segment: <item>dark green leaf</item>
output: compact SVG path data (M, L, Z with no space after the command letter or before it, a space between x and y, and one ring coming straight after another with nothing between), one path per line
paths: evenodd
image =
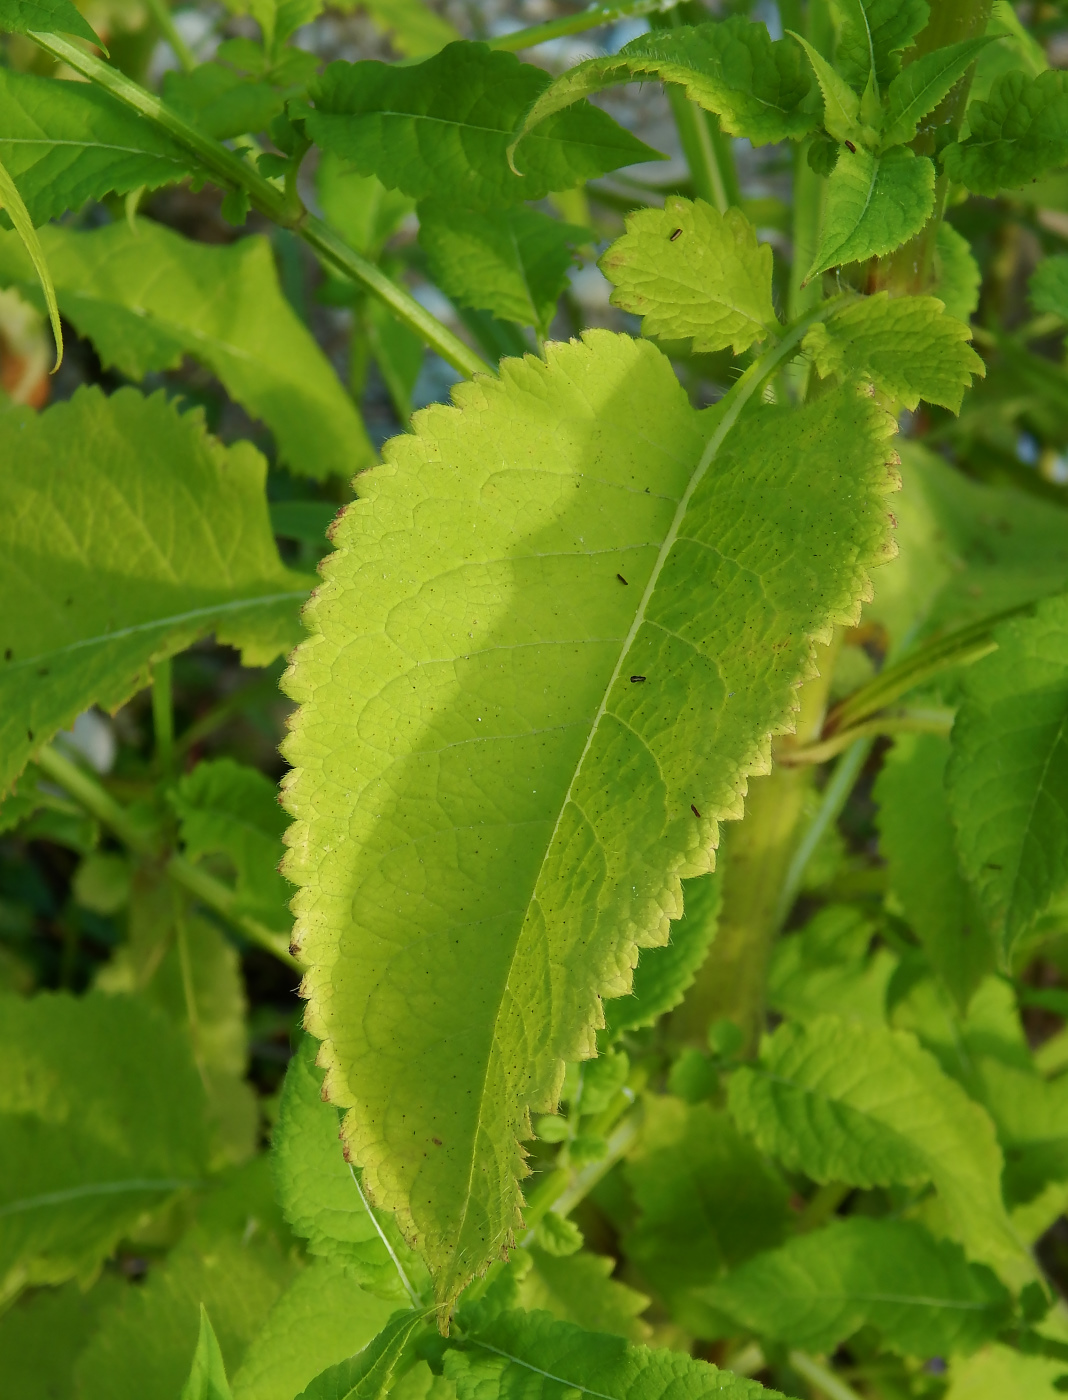
M0 0L0 32L31 34L35 32L54 34L70 34L86 40L92 44L103 47L100 39L70 0Z
M991 40L987 36L963 41L925 54L904 68L890 84L882 140L884 148L913 140L920 120L934 109L965 73L981 51Z
M885 87L901 69L900 55L927 23L930 11L927 0L839 0L842 21L836 53L836 66L858 93L863 90L873 69L879 87Z
M1021 71L1008 72L995 83L986 102L975 102L968 108L969 136L965 141L949 146L943 154L945 168L951 178L977 193L995 197L1001 189L1016 189L1068 161L1068 73L1051 69L1033 78Z
M407 1311L396 1313L381 1332L362 1351L330 1368L314 1379L296 1400L380 1400L390 1389L397 1366L414 1333L426 1324L428 1313Z

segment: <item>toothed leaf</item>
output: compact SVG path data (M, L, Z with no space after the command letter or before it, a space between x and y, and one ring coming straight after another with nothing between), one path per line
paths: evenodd
M283 295L268 241L254 236L223 247L194 242L150 220L139 219L134 228L121 221L88 232L53 226L41 230L41 241L57 290L60 308L81 334L92 340L104 365L134 379L178 366L188 354L215 372L233 398L275 433L280 457L297 473L319 479L334 474L348 478L375 458L358 412L322 351ZM0 281L32 289L34 277L27 255L12 235L0 235Z
M70 0L0 0L0 32L30 34L34 32L73 35L83 39L94 45L101 45L101 40Z
M841 143L848 141L859 144L874 135L861 120L861 101L841 75L819 52L816 48L801 36L792 35L803 47L817 79L824 100L823 125L829 136Z
M738 355L766 336L769 326L778 326L772 299L772 249L757 242L756 231L740 211L732 208L723 216L703 201L669 196L663 209L643 209L627 216L626 233L611 245L598 264L615 289L611 297L612 304L643 318L643 334L671 340L690 339L695 353L720 350L730 345Z
M1007 963L1017 942L1053 898L1068 888L1068 598L1062 595L1039 604L1035 616L1008 623L997 632L998 650L970 667L964 679L964 698L955 722L947 780L963 870L975 889L995 935L1003 962Z
M298 883L296 941L307 961L308 1028L323 1041L329 1097L348 1112L344 1131L373 1201L397 1212L403 1231L427 1259L444 1302L505 1245L519 1222L519 1138L530 1136L528 1113L555 1110L565 1061L590 1055L602 997L627 993L638 947L664 943L681 908L679 881L709 870L719 820L739 813L746 774L766 768L770 733L789 726L795 684L809 670L812 640L855 613L871 567L891 553L883 497L896 483L886 464L891 421L869 400L843 389L798 410L755 409L718 449L709 445L723 409L693 411L666 358L647 342L598 331L453 390L457 408L434 407L415 417L415 432L386 446L386 465L361 477L361 499L342 515L308 621L315 635L298 653L284 685L302 707L285 749L294 765L284 798L295 819L286 871ZM742 644L753 627L765 641L758 650Z
M973 375L985 376L985 363L970 346L971 330L966 324L945 314L943 304L934 297L891 297L884 291L847 305L826 322L815 324L804 337L803 349L811 355L822 378L833 374L844 380L854 378L869 380L887 395L915 411L921 398L959 413L965 390L970 387Z
M199 174L196 159L147 120L129 110L100 89L88 83L59 81L0 68L0 161L10 173L34 223L38 227L68 210L77 210L90 199L98 199L112 191L123 194L140 187L152 189Z
M857 262L892 251L920 231L934 208L935 166L925 157L916 157L909 147L895 147L880 157L859 145L853 153L844 147L828 182L823 229L815 260L807 275L807 280L832 267Z
M969 1264L958 1244L936 1239L918 1224L893 1219L835 1219L823 1229L795 1237L778 1249L756 1256L703 1293L743 1328L774 1341L820 1354L831 1353L864 1325L875 1328L886 1349L908 1356L925 1357L968 1353L996 1335L1008 1320L1011 1298L988 1268Z
M908 1034L864 1026L826 1015L803 1027L786 1022L771 1038L761 1065L739 1069L730 1083L729 1104L739 1127L790 1170L800 1170L816 1182L838 1181L865 1188L934 1182L954 1234L972 1257L1027 1277L1028 1263L1005 1213L1000 1190L1002 1158L990 1119Z
M911 141L915 137L919 122L936 107L965 73L991 39L987 36L963 41L925 54L902 70L889 86L882 142L884 148Z
M968 322L978 306L982 274L967 240L954 228L943 220L938 226L934 264L935 281L931 292L944 303L947 314L961 321Z
M482 209L541 198L627 164L657 158L657 154L587 102L555 119L519 145L512 170L506 153L524 112L552 81L544 71L480 44L456 41L420 65L396 66L374 61L331 64L309 90L315 109L301 111L309 135L317 144L348 161L363 175L375 175L386 185L418 198L435 197Z
M841 9L842 21L836 52L836 66L849 83L860 93L873 70L880 89L885 87L901 69L900 55L927 24L930 8L926 0L838 0Z
M23 408L0 414L0 789L7 789L35 751L91 704L115 709L146 683L151 662L176 653L212 630L219 641L241 647L249 664L263 664L293 645L299 609L312 580L283 567L271 531L264 492L266 463L245 441L227 449L206 435L200 414L181 415L160 393L148 399L127 388L108 398L93 387L37 415Z
M654 79L681 86L689 99L717 115L725 133L746 137L755 145L805 137L819 125L818 103L804 58L790 40L771 41L766 25L735 16L724 21L671 30L657 29L626 44L617 54L581 63L548 86L524 117L522 132L528 133L555 113L586 96L617 84Z
M1015 189L1068 162L1068 75L1058 70L1048 70L1035 77L1020 71L1008 72L995 82L986 101L974 101L968 108L969 136L965 141L948 146L942 158L949 177L979 194L994 196L1002 189Z

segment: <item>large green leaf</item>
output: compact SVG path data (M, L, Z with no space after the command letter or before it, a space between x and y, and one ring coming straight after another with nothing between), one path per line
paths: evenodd
M207 1149L203 1091L187 1046L161 1015L134 999L43 994L27 1001L6 995L0 1001L0 1297L30 1283L58 1282L75 1275L86 1279L139 1217L183 1188L196 1185L204 1170Z
M734 16L724 21L671 29L656 29L626 44L617 54L590 60L563 74L539 95L523 119L522 132L527 134L558 112L586 96L617 84L654 78L681 86L692 101L717 114L725 133L747 137L755 146L805 136L819 124L818 101L802 54L790 40L771 41L766 24Z
M128 388L108 399L96 389L85 389L38 416L23 408L0 415L0 788L8 788L33 752L92 703L114 709L145 683L151 661L178 651L211 630L223 642L241 647L248 664L265 664L296 639L298 610L311 581L282 567L271 532L264 493L265 462L247 442L225 450L205 433L200 414L181 415L160 393L148 399Z
M773 262L770 245L758 245L756 231L741 212L733 208L721 215L704 201L668 196L663 209L644 209L627 216L626 233L611 245L598 264L615 288L610 301L621 309L644 317L642 333L671 340L691 339L694 352L714 351L730 345L738 355L779 325L771 297Z
M358 1176L342 1154L337 1109L322 1100L322 1072L316 1068L317 1041L306 1036L286 1072L272 1154L278 1195L289 1224L308 1241L309 1250L346 1268L362 1287L378 1295L398 1302L410 1298L413 1288L422 1288L427 1278L419 1259L404 1245L390 1216L375 1219L365 1204Z
M819 1353L832 1352L863 1326L873 1326L881 1335L884 1348L922 1358L971 1352L998 1333L1009 1318L1010 1296L987 1267L969 1264L958 1244L934 1238L920 1225L896 1219L869 1219L856 1216L794 1238L778 1249L757 1256L705 1291L706 1296L744 1328L770 1340Z
M969 321L978 305L982 274L968 242L954 227L943 220L938 227L933 268L935 279L931 292L944 303L948 315L965 322Z
M113 191L122 194L140 187L151 189L197 175L197 161L154 124L127 109L97 87L83 82L61 82L3 68L0 72L0 161L10 172L34 222L38 226L60 214Z
M112 1274L105 1274L88 1292L73 1281L61 1287L32 1290L7 1309L0 1320L0 1372L11 1395L19 1400L57 1400L74 1395L74 1364L97 1328L102 1310L111 1304L126 1285Z
M898 960L886 946L871 950L875 926L854 906L828 904L821 909L800 931L780 939L773 949L768 978L768 1007L781 1015L808 1022L830 1012L877 1028L885 1023L886 994Z
M868 379L888 395L915 411L921 398L959 413L963 395L974 375L985 376L985 364L968 343L972 334L967 324L945 314L944 305L935 297L907 296L891 298L885 290L849 304L828 321L814 325L806 335L802 346L812 357L821 376L834 374L843 379Z
M683 884L684 912L672 925L669 944L643 950L634 973L630 996L606 1001L603 1008L607 1027L612 1037L626 1030L653 1025L658 1018L679 1004L703 963L716 932L722 897L722 886L720 876L714 872Z
M538 211L521 206L487 213L473 211L445 201L427 199L419 205L419 240L427 254L429 272L440 287L457 304L491 312L497 318L535 327L541 335L547 335L559 297L568 284L568 269L575 264L575 247L594 238L589 229L564 223Z
M843 388L795 411L755 407L730 434L731 400L703 414L692 409L666 358L647 342L595 331L454 390L455 407L436 406L415 417L415 434L394 440L333 532L336 546L308 617L314 636L299 652L284 684L301 709L285 751L294 765L284 798L295 819L286 871L298 885L296 940L305 961L309 1029L323 1041L327 1093L348 1112L344 1133L374 1201L397 1212L407 1238L425 1254L444 1301L505 1245L519 1222L520 1139L529 1136L528 1113L555 1110L565 1062L592 1054L602 997L626 994L639 947L664 943L681 908L680 881L709 870L720 820L739 815L747 774L767 770L771 734L790 726L796 684L811 671L813 641L855 615L872 566L891 555L885 497L897 481L888 461L892 422L868 398Z
M365 1292L338 1262L319 1259L297 1276L286 1292L278 1299L233 1376L234 1400L290 1400L325 1369L339 1363L363 1349L389 1320L397 1304Z
M622 165L657 158L657 154L589 103L560 115L521 142L512 168L506 153L521 116L551 81L545 71L481 44L456 41L420 65L396 66L374 61L331 64L309 90L316 107L300 111L309 135L321 146L348 161L359 171L417 198L436 197L483 209L542 198L547 192L567 189Z
M979 194L994 196L1002 189L1015 189L1068 162L1068 75L1058 70L1049 70L1034 77L1019 71L1008 72L995 82L986 101L972 103L968 109L969 137L964 141L947 147L942 157L949 176Z
M858 92L863 91L873 70L877 85L884 88L900 70L900 56L927 23L931 11L927 0L839 0L841 23L836 52L836 65Z
M282 293L269 243L258 236L220 247L196 243L150 220L140 219L132 229L126 221L83 232L58 226L41 229L41 240L64 316L94 344L103 364L133 379L180 365L187 353L211 369L238 403L273 430L281 459L295 472L320 479L333 474L349 478L375 458L355 404L340 384L328 360ZM0 236L0 281L32 289L36 279L26 254L13 234Z
M950 1385L944 1400L1005 1400L1010 1396L1015 1400L1058 1400L1063 1393L1057 1383L1065 1373L1065 1364L1062 1359L1037 1355L1026 1355L1008 1345L993 1345L952 1366Z
M725 1270L736 1266L751 1255L781 1243L789 1223L788 1192L784 1182L749 1142L741 1138L727 1115L704 1104L689 1106L677 1098L648 1098L640 1145L627 1164L626 1173L639 1216L624 1242L626 1256L668 1304L673 1318L699 1335L708 1333L707 1304L692 1291L717 1279Z
M566 1400L577 1395L591 1395L603 1400L641 1400L649 1396L671 1395L672 1400L703 1400L712 1394L725 1400L780 1400L779 1391L765 1390L758 1382L740 1377L677 1351L630 1344L621 1338L602 1333L589 1332L542 1312L507 1311L496 1316L473 1314L465 1316L465 1338L461 1348L448 1350L445 1357L445 1376L454 1382L459 1400Z
M0 0L0 32L29 34L35 32L75 35L95 45L100 45L100 39L70 0Z
M773 1034L761 1065L741 1068L730 1081L730 1108L742 1130L752 1135L763 1150L779 1158L788 1169L800 1170L817 1182L839 1181L862 1187L935 1183L952 1229L971 1257L993 1264L1018 1279L1027 1277L1029 1265L1005 1213L1000 1190L1002 1159L990 1118L911 1036L826 1016L803 1027L787 1022Z
M879 807L880 852L887 865L889 887L920 940L929 963L962 1008L966 1005L982 978L992 969L993 949L986 927L960 873L944 780L949 751L948 741L938 734L899 736L878 778L874 796Z
M963 870L975 889L996 937L1003 960L1008 960L1018 939L1068 883L1068 595L1041 602L1034 617L1009 622L997 632L998 650L969 669L952 737L953 753L946 775Z
M828 181L825 214L818 250L806 279L835 266L861 261L890 252L920 231L934 208L935 167L927 157L916 157L909 147L898 146L879 156L859 145L853 152L844 146Z
M425 1326L426 1314L408 1311L395 1313L383 1330L360 1352L337 1363L315 1377L296 1400L380 1400L391 1391L396 1369L414 1334Z

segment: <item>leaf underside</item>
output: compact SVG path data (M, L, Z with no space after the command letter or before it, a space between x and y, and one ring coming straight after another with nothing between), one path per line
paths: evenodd
M681 909L680 881L710 869L719 820L739 816L748 774L768 769L770 736L789 727L796 684L810 672L813 641L856 614L870 568L892 554L883 496L897 485L887 461L892 423L871 401L843 388L798 411L754 410L704 475L697 469L720 410L693 411L665 358L650 344L595 331L536 360L504 361L501 378L458 385L455 408L434 407L415 417L413 435L395 439L334 532L337 546L307 617L313 635L298 652L284 685L302 707L288 744L289 877L298 884L296 939L306 963L307 1028L322 1041L329 1097L348 1111L344 1133L374 1201L397 1212L403 1233L426 1257L444 1302L506 1245L519 1220L520 1138L530 1135L528 1112L555 1110L565 1061L592 1055L601 997L625 994L639 947L664 943Z

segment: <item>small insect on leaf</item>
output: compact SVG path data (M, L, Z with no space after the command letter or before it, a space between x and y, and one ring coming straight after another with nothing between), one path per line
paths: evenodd
M691 810L695 816L700 819L701 818L701 814L694 804L691 804Z
M846 140L844 144L852 154L856 154L856 148L854 144L850 140Z
M627 580L620 574L618 572L616 576L620 583L624 584L625 586L629 586Z
M646 679L646 677L642 675L632 675L630 678L630 682L635 684L644 683Z
M676 228L671 234L668 240L672 242L676 241L682 232L682 228Z

